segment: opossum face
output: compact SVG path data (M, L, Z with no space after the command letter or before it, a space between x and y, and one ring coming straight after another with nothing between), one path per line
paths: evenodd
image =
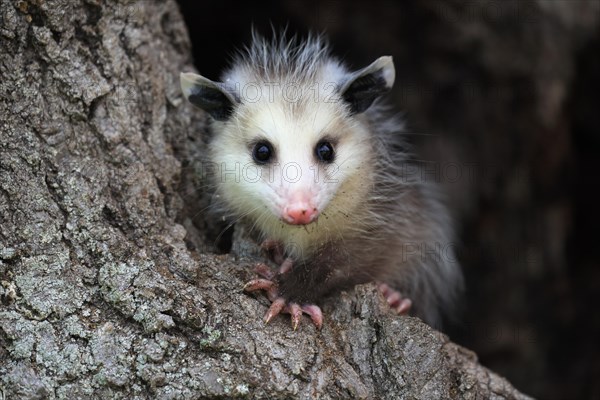
M363 70L353 73L344 72L339 65L324 65L322 73L314 75L317 79L300 84L286 76L276 83L257 79L250 68L241 69L224 83L216 83L194 74L182 74L182 88L188 100L211 114L216 121L210 148L210 156L216 170L220 194L239 216L249 216L260 227L288 225L336 225L353 216L354 211L364 201L372 183L374 133L370 132L367 120L361 115L379 95L391 88L394 78L393 64L390 57L382 57ZM289 94L289 84L296 85L301 95L292 99Z
M335 104L307 103L290 107L284 102L277 101L270 104L258 103L241 107L234 121L227 123L211 143L211 158L224 171L236 171L238 178L222 173L219 181L225 199L242 213L252 212L256 219L275 220L292 225L305 225L313 223L320 217L336 219L340 213L350 213L362 196L363 188L367 187L372 155L372 150L368 130L346 116L343 108Z

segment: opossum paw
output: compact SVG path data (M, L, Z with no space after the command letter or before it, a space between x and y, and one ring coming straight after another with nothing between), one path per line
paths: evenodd
M284 298L279 295L278 290L277 283L272 280L275 277L276 273L264 264L258 264L255 269L258 273L266 278L253 279L245 284L243 289L247 292L262 290L266 291L267 296L272 303L265 316L265 322L268 323L276 316L282 313L286 313L291 315L291 320L294 331L298 327L302 314L307 314L318 329L322 328L323 319L323 315L319 306L312 304L306 304L300 305L294 302L289 302Z
M270 322L272 318L281 313L286 313L291 315L291 321L293 329L296 330L299 324L302 314L304 313L308 315L317 329L321 329L323 322L323 315L319 306L312 304L299 305L298 303L288 302L282 297L278 297L273 302L265 316L265 323Z
M384 283L378 283L378 287L380 291L383 295L391 309L398 315L404 315L408 313L412 305L412 301L404 296L398 291L393 289L388 285Z

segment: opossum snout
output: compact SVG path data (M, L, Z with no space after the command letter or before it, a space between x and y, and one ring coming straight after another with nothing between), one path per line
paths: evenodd
M314 205L309 202L296 202L288 205L284 208L282 217L284 222L293 225L305 225L310 223L316 220L319 214L318 209Z

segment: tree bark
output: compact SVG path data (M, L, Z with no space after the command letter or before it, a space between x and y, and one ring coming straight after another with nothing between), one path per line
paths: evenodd
M261 321L269 302L262 296L242 293L243 282L251 278L254 255L238 250L254 248L240 239L232 255L214 255L206 241L199 163L207 117L184 102L179 89L179 71L192 70L190 42L178 8L173 1L112 2L31 0L0 3L0 282L0 398L38 399L47 398L234 398L526 398L503 379L478 364L476 356L418 320L391 315L373 285L362 285L325 303L326 324L319 332L305 319L298 330L292 332L289 321L280 316L267 326Z

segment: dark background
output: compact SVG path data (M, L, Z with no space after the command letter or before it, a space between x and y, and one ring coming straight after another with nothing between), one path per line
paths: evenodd
M453 340L477 352L482 363L508 378L517 388L536 397L550 399L600 398L600 314L596 309L600 289L599 224L600 185L597 162L600 145L600 37L598 1L575 0L507 1L324 1L274 1L257 4L230 2L179 1L191 35L196 66L203 75L216 80L236 48L249 42L251 25L268 36L272 27L288 26L289 33L327 32L335 53L356 69L365 66L381 55L394 56L397 78L390 100L404 114L409 126L407 137L415 145L426 172L424 179L436 180L445 187L459 231L458 250L468 284L459 323L446 329Z

